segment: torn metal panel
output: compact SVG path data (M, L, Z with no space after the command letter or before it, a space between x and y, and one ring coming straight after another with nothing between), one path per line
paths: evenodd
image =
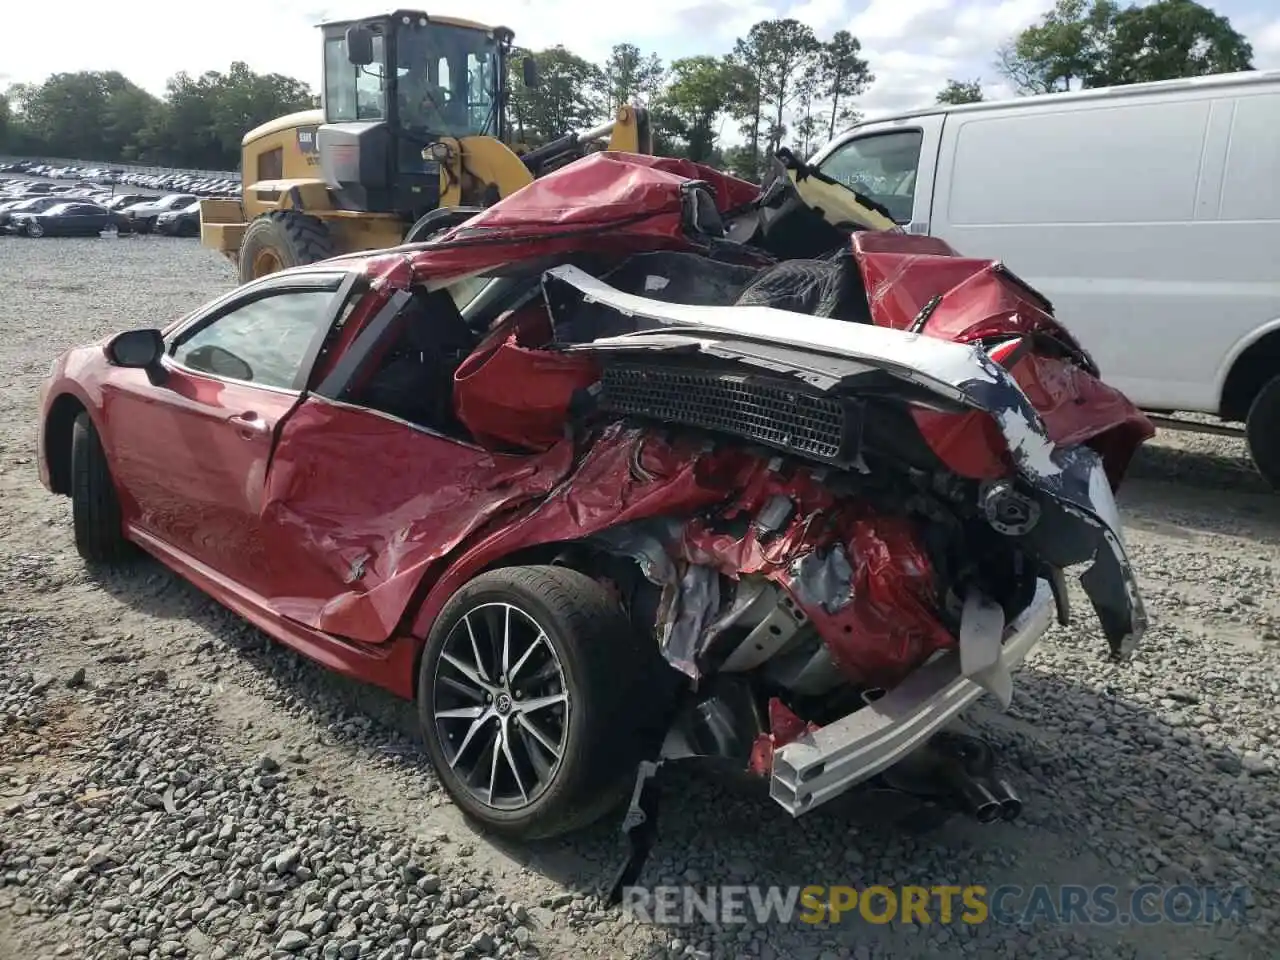
M1039 556L1060 567L1054 556L1073 555L1072 564L1091 560L1103 552L1110 554L1087 584L1094 583L1091 595L1114 652L1130 648L1147 626L1129 566L1119 535L1112 494L1093 478L1103 467L1097 455L1086 447L1059 447L1052 441L1039 414L1008 371L993 361L983 349L889 329L803 316L767 307L698 307L664 303L620 292L571 266L550 270L543 281L547 300L555 327L571 319L581 326L585 316L615 314L634 322L638 330L664 325L669 335L679 329L693 332L699 341L723 332L750 340L776 342L824 355L845 356L881 367L885 372L937 392L942 399L966 404L995 424L1011 462L1037 495L1068 514L1077 528L1055 545L1038 536ZM829 457L832 443L828 438L823 450ZM663 417L672 419L672 412L663 407Z
M631 324L633 332L664 328L684 329L701 339L716 334L779 345L871 364L907 382L923 384L945 398L977 407L963 387L974 379L997 383L1008 376L991 362L980 348L868 325L804 315L765 306L695 306L667 303L621 292L575 267L566 266L551 269L544 275L544 289L559 341L561 329L593 327L588 318L594 316L603 324L611 323L610 314L619 314Z
M392 636L428 569L496 517L544 497L570 473L575 452L567 440L538 456L507 456L463 445L357 408L309 396L282 427L264 492L261 515L273 593L263 599L273 611L315 629L365 643L380 644ZM354 482L360 478L376 478L377 482Z

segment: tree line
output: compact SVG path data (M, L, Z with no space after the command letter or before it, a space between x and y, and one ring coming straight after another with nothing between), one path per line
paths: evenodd
M523 87L519 62L512 69L510 115L517 139L533 145L599 123L626 102L647 104L658 152L710 163L755 178L766 156L788 144L804 157L842 128L859 121L858 99L876 79L857 38L844 29L823 40L796 18L759 21L724 54L687 57L668 62L629 43L617 44L603 63L592 62L562 47L516 51L513 60L535 59L541 81L536 88ZM169 80L163 97L154 96L117 72L59 73L39 84L17 85L0 96L0 153L53 156L214 169L236 169L243 132L273 117L319 104L308 84L280 74L257 74L238 61L227 72L210 71L196 77L181 72ZM998 49L994 67L1022 95L1252 69L1252 49L1226 18L1192 0L1165 0L1123 7L1112 0L1059 0L1051 11ZM950 79L935 99L942 104L983 100L981 79ZM729 130L736 134L734 146L724 145Z

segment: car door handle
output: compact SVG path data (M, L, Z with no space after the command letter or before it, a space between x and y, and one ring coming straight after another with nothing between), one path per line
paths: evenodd
M257 438L270 432L270 425L255 412L250 411L230 416L228 420L237 430L240 435L247 439Z

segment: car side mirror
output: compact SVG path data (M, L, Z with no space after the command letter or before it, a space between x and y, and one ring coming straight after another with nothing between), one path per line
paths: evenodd
M374 62L373 43L374 34L369 28L359 25L353 25L346 30L345 37L348 61L352 64L358 66L368 66Z
M165 343L162 332L157 329L140 329L118 334L107 343L105 350L108 361L115 366L142 369L146 371L151 382L157 385L164 382L166 376L161 360L165 352Z
M540 81L537 61L531 56L525 56L522 60L522 77L524 86L529 89L536 89L539 85Z

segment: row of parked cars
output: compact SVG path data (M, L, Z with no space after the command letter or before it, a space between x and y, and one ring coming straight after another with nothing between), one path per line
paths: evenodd
M175 236L199 236L199 199L191 193L175 193L159 196L114 191L112 187L88 186L77 188L43 182L0 177L0 231L36 238L51 236L94 236L106 232L129 233L159 233Z
M239 188L235 178L219 178L178 171L164 174L146 174L105 166L92 167L72 166L59 167L31 161L13 161L0 164L0 174L15 173L58 180L107 185L122 185L169 192L193 194L198 197L218 197L236 194Z

